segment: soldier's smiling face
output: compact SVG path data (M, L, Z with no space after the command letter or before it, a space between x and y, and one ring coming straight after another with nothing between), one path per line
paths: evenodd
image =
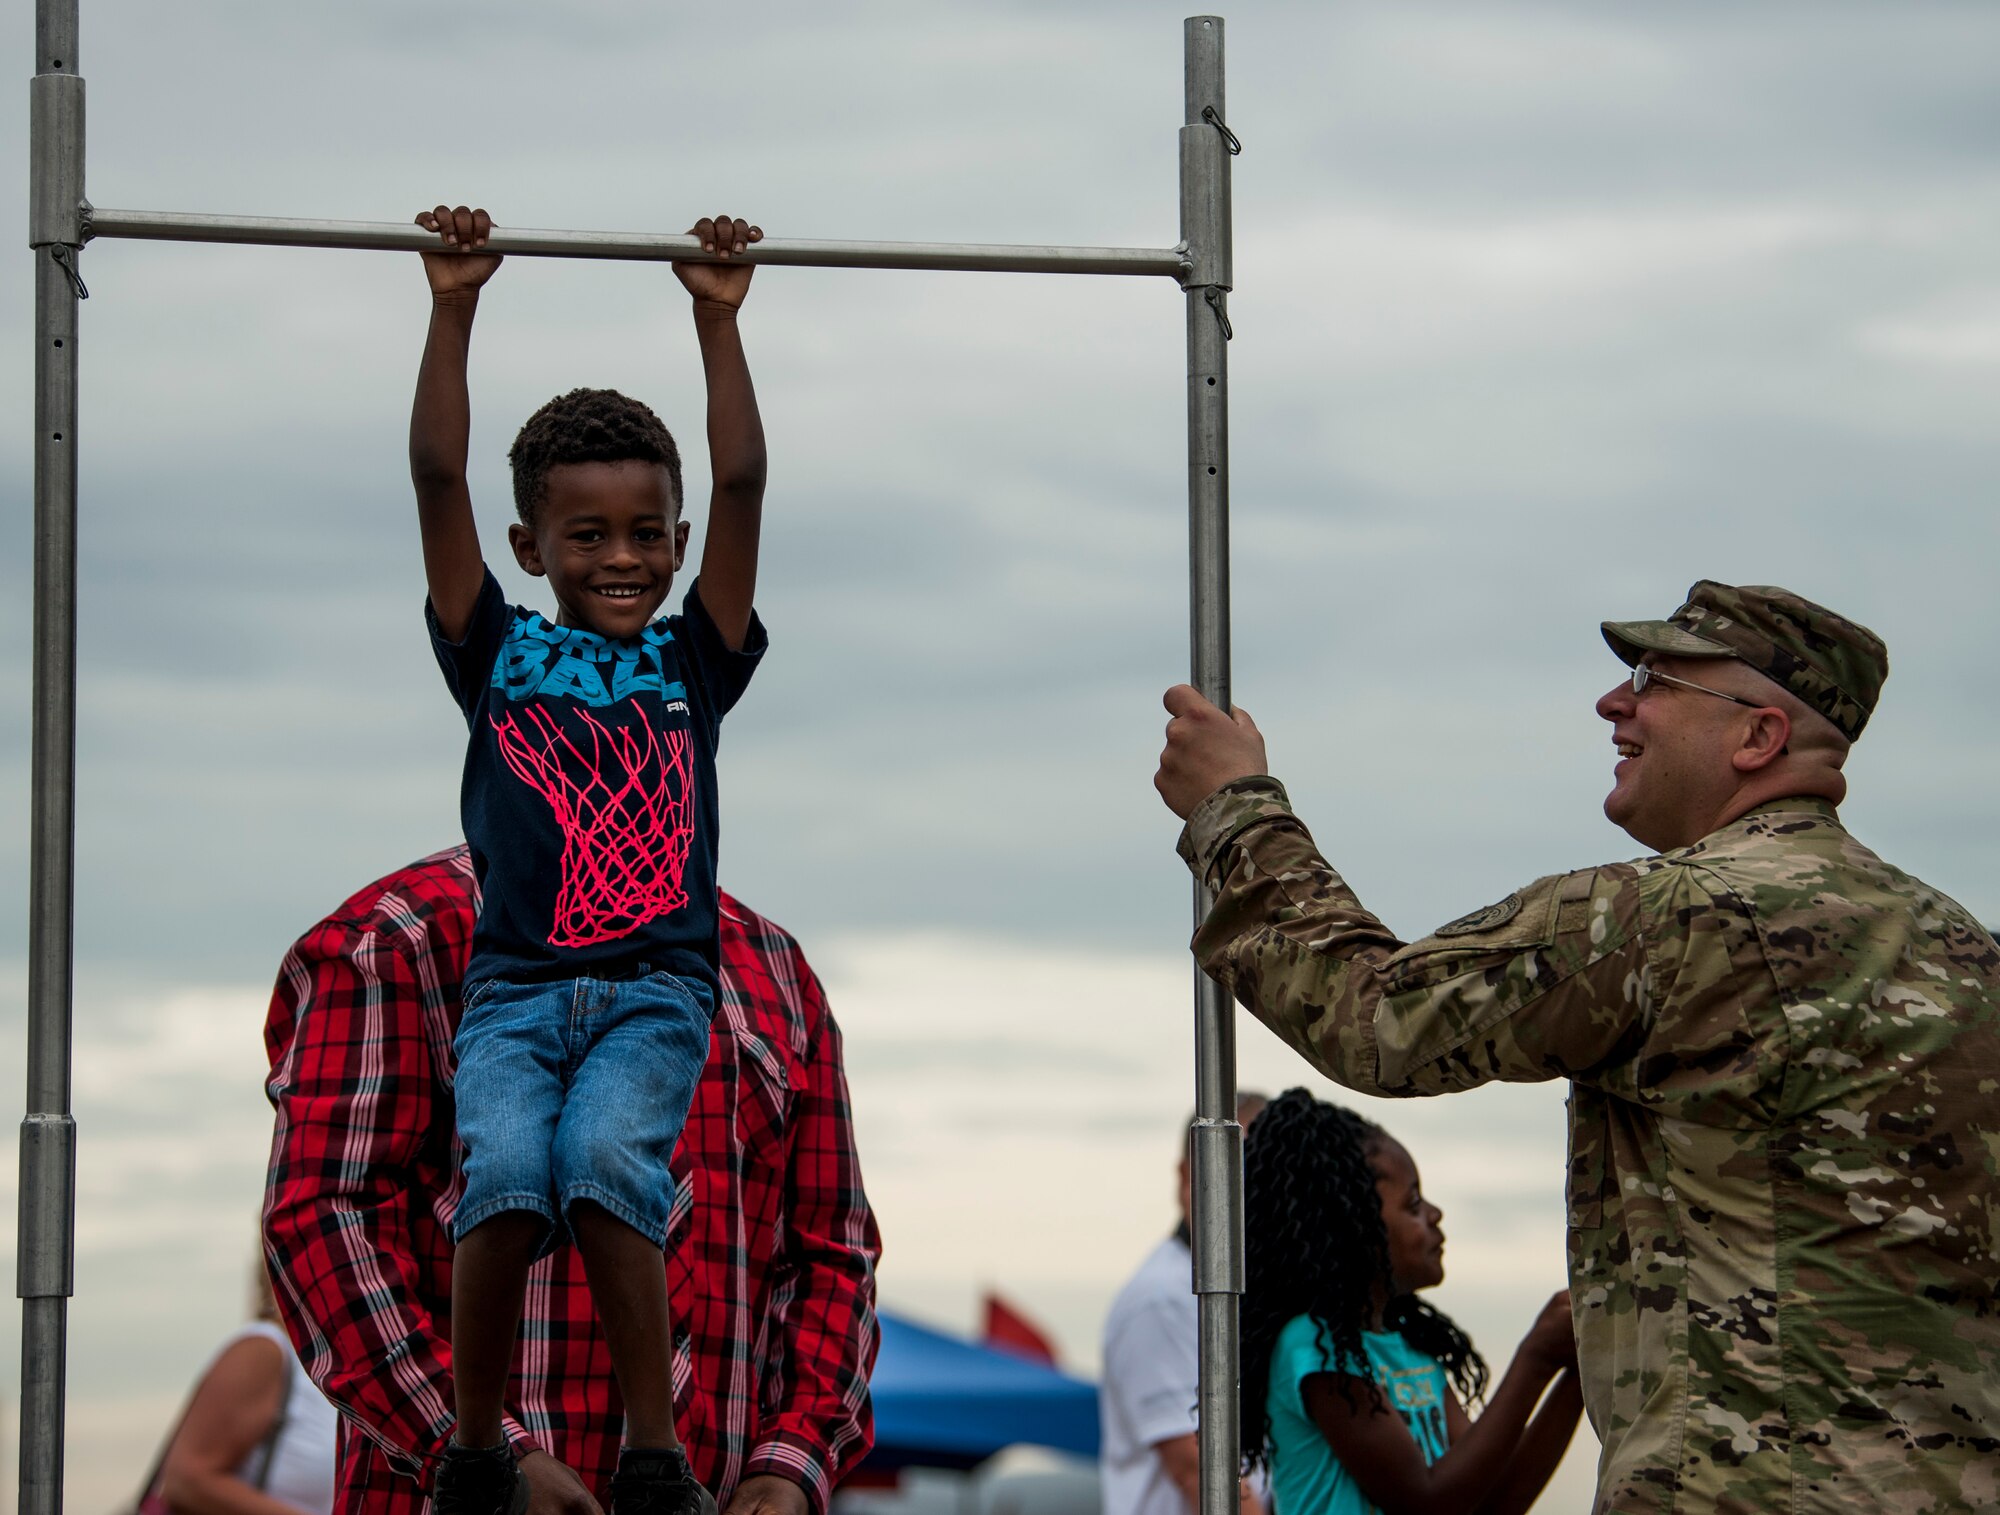
M1597 701L1596 712L1613 726L1612 737L1618 756L1612 789L1603 804L1605 816L1641 843L1659 852L1687 845L1706 835L1739 778L1730 760L1745 708L1710 694L1658 681L1635 696L1628 678ZM1728 660L1684 660L1649 655L1642 661L1666 674L1725 689L1734 681L1735 669Z

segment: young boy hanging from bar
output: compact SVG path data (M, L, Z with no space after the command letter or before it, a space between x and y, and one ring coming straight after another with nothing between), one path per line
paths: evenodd
M712 484L701 570L677 614L655 619L682 564L689 534L677 444L651 409L612 390L577 389L548 402L524 424L509 454L519 521L507 529L519 567L550 584L555 618L509 603L482 558L466 478L469 432L467 353L480 290L502 260L486 250L492 223L486 211L440 206L415 218L441 242L422 256L433 304L412 414L410 444L436 657L471 729L461 795L462 819L482 893L455 1047L457 1117L465 1185L455 1216L451 1330L457 1426L433 1483L438 1515L521 1515L528 1502L502 1418L528 1269L566 1227L581 1252L625 1408L625 1443L611 1490L612 1515L715 1515L714 1499L693 1477L676 1433L671 1372L672 1333L662 1260L674 1187L668 1166L707 1055L718 984L716 740L721 719L744 690L767 644L752 605L767 462L763 431L736 320L754 269L736 260L763 233L729 216L701 220L692 232L720 261L672 265L689 294L705 375Z

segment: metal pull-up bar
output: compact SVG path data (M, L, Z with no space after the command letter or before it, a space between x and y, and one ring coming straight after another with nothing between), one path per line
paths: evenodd
M728 261L761 265L1000 272L1186 276L1191 264L1182 249L816 240L772 238L754 244ZM84 213L85 240L100 238L412 251L436 250L438 236L412 224L218 216L89 208ZM483 250L501 255L654 261L722 261L691 235L527 229L495 226Z
M21 1132L18 1291L23 1303L19 1515L60 1515L62 1491L67 1300L73 1292L75 1130L71 1107L74 873L77 341L81 251L94 238L392 250L435 248L435 236L409 224L284 219L93 209L84 196L84 84L77 65L78 0L37 0L37 70L30 87L30 244L36 251L35 570L27 1103ZM1201 15L1184 22L1185 114L1179 142L1181 243L1169 249L768 239L738 257L754 263L798 266L1160 276L1174 277L1186 294L1191 681L1216 704L1229 708L1227 295L1232 286L1230 156L1241 148L1225 121L1223 20ZM1236 1123L1233 1011L1218 985L1196 970L1196 1116L1190 1135L1194 1204L1194 1290L1199 1298L1201 1515L1236 1515L1238 1463L1238 1298L1243 1289L1241 1128ZM711 261L689 235L496 228L488 248L497 254L612 259ZM1198 926L1211 901L1197 884L1194 917Z

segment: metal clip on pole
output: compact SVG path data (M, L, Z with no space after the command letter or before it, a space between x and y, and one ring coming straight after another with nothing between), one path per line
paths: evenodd
M78 269L76 251L67 245L58 244L50 249L51 259L60 267L67 278L75 297L80 301L89 299L89 292Z
M1205 301L1213 311L1224 342L1233 341L1233 328L1228 317L1226 293L1216 286L1209 286L1204 291Z
M1202 119L1217 128L1223 137L1231 156L1239 156L1242 152L1242 144L1213 106L1205 106L1202 111Z

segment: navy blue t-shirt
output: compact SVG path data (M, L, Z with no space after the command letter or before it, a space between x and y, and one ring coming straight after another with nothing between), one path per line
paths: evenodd
M425 613L438 662L469 723L470 739L461 792L462 822L482 894L466 985L492 978L529 982L666 970L718 987L717 798L714 757L721 719L740 697L766 648L765 632L754 613L742 652L731 652L691 586L680 615L657 619L637 637L619 640L553 624L529 609L510 605L488 570L463 642L446 641L428 604Z

